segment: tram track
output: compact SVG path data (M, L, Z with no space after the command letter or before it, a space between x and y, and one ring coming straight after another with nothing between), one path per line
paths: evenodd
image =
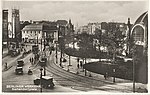
M73 74L75 73L68 72L55 64L53 58L54 60L54 55L53 53L49 59L48 57L47 69L46 67L47 72L48 72L52 73L55 80L56 81L61 85L64 86L79 87L83 87L92 89L105 90L108 88L106 88L103 89L102 87L108 85L110 86L108 86L109 88L107 89L109 90L111 86L112 87L114 88L111 90L115 91L128 92L131 90L127 89L122 89L122 86L119 87L121 88L116 87L114 83L100 80L98 79L94 79L89 77ZM115 86L112 86L113 85Z
M61 85L70 86L76 86L89 88L93 88L94 86L99 87L99 86L103 86L107 83L108 84L113 84L111 83L103 82L99 80L94 80L87 77L82 76L78 75L77 75L73 73L68 72L57 66L54 62L54 60L52 60L53 55L51 55L52 57L48 60L49 64L47 64L47 68L46 70L54 75L54 79L59 82ZM62 78L64 83L61 83L62 82Z

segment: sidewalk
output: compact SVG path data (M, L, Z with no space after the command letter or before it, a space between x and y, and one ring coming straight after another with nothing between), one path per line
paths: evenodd
M113 77L110 77L106 79L105 80L104 75L99 74L95 73L89 71L86 71L87 72L86 75L86 76L85 75L85 70L84 72L83 70L80 66L78 70L77 63L78 65L77 58L78 57L72 57L71 55L70 60L71 66L67 66L69 65L69 56L65 54L64 55L63 59L64 57L67 61L66 62L62 62L62 67L63 69L72 73L78 74L79 75L87 77L88 78L90 78L102 81L113 83ZM130 87L132 89L133 82L131 80L127 80L118 78L115 78L115 83L114 87L118 85L118 88L121 84L123 87ZM142 89L140 88L144 89L148 87L144 84L140 83L136 83L136 87L138 90L138 88ZM56 65L60 67L60 52L58 52L58 63ZM53 62L56 62L56 57L55 59L54 57L55 61ZM87 61L89 60L91 59L87 59ZM108 86L105 87L108 88Z

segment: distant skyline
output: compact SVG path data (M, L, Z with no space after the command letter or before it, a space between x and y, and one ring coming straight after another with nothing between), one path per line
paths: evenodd
M87 23L92 22L104 22L102 21L111 22L120 22L127 23L127 19L130 18L131 18L131 22L134 23L137 18L143 13L146 11L148 11L148 0L142 1L5 1L3 0L2 3L2 9L8 9L9 11L9 21L11 21L11 10L12 8L16 8L20 10L20 20L47 20L51 21L62 20L67 20L71 19L73 24L76 26L78 24L79 26L83 25L87 25Z

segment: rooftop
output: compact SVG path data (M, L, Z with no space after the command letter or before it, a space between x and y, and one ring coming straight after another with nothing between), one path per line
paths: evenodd
M38 24L32 23L34 24L27 25L21 30L25 31L29 31L31 30L34 31L32 30L37 31L41 31L43 26L43 24Z

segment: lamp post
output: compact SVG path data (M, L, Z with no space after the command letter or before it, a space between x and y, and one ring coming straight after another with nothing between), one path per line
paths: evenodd
M42 72L43 68L40 68L40 84L41 88L40 86L40 92L42 92Z

